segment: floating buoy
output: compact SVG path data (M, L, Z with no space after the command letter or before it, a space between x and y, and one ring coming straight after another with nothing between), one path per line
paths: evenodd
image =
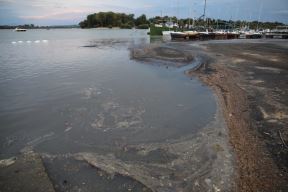
M48 40L33 40L35 41L28 40L24 41L18 40L20 41L14 41L10 42L13 44L18 44L16 43L23 44L21 43L25 42L29 44L33 42L36 43L48 43Z

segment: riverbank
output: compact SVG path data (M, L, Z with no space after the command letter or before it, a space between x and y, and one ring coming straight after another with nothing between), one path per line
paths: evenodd
M237 179L238 191L285 191L288 189L287 178L287 157L288 151L287 147L288 135L287 127L288 109L288 100L287 85L288 75L287 54L288 50L287 45L287 41L261 41L255 41L219 42L205 43L200 46L211 59L195 71L191 71L186 74L192 76L196 75L199 78L214 90L220 100L229 129L230 142L236 153L238 175Z
M54 57L57 65L52 72L61 78L68 74L68 79L46 78L41 80L46 84L36 84L33 100L40 101L47 95L48 102L45 108L41 107L34 109L33 113L9 110L9 114L2 115L3 129L1 150L0 173L1 178L0 187L6 191L41 191L41 186L46 185L50 191L90 191L95 189L102 191L217 191L286 191L287 169L287 88L287 43L283 41L252 40L189 42L162 42L158 41L147 43L146 39L138 38L136 43L117 38L111 41L101 40L83 44L83 39L72 50L59 47L52 43L46 44L45 48L56 49L59 56L65 56L58 66L59 57ZM75 63L79 69L70 74L63 63ZM36 56L43 54L41 61L50 58L50 52L37 48L33 52L41 51ZM3 102L2 106L8 108L14 105L9 105L10 96L8 102ZM35 80L21 87L35 86ZM56 90L46 86L48 82L53 85L57 85ZM71 91L65 92L67 85L74 85ZM24 44L18 47L8 43L14 49L23 49ZM33 46L27 46L25 50L32 51ZM62 97L51 97L55 92ZM108 84L95 84L98 80ZM43 94L38 94L41 86ZM87 31L81 30L85 35L80 36L86 36ZM34 181L29 178L39 179ZM83 54L87 60L83 60Z
M184 72L191 78L198 77L200 80L213 89L220 101L220 105L228 125L229 139L236 155L236 191L286 191L288 187L287 181L288 177L287 149L288 133L287 129L288 107L287 93L288 67L287 62L288 42L284 40L234 40L232 41L217 41L195 42L191 43L181 42L167 43L158 47L154 45L142 49L142 52L133 52L133 58L139 59L149 64L154 63L150 60L161 58L153 55L158 53L158 49L163 50L161 46L166 47L167 54L172 51L176 52L175 50L182 52L182 57L186 59L188 54L191 62L192 59L197 60L198 66L192 70ZM185 62L181 64L179 60L172 60L172 66L179 67L185 65ZM166 59L164 63L167 67L171 66L171 62ZM146 62L148 57L150 62Z

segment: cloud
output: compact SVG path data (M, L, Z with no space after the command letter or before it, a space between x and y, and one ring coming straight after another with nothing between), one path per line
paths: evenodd
M29 20L40 20L55 19L62 20L78 18L78 17L86 14L92 11L90 10L72 9L63 11L59 12L56 12L48 14L41 15L19 16L19 18Z
M0 0L0 23L7 24L12 20L8 18L13 18L18 21L22 19L22 22L37 22L41 25L42 20L44 22L53 24L55 21L59 20L64 23L64 20L77 23L86 17L87 14L103 11L109 11L131 13L136 15L145 14L150 17L162 14L184 18L189 17L198 17L203 14L204 0L103 0L23 0ZM274 20L285 22L287 23L288 7L288 0L207 0L207 6L206 13L208 17L211 17L225 19L259 19L259 8L262 3L263 9L260 19L269 21Z
M15 0L0 0L0 3L15 3L17 1Z
M288 10L276 10L278 11L273 11L274 14L281 15L287 15L288 17Z
M145 4L144 3L143 8L154 8L155 6L156 5L149 4Z
M3 7L10 6L10 5L15 3L17 1L13 0L0 0L0 9Z

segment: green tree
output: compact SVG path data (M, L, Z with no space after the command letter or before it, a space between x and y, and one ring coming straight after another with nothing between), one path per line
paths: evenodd
M148 21L145 14L142 14L142 15L137 18L136 17L135 24L137 26L147 24L150 22Z

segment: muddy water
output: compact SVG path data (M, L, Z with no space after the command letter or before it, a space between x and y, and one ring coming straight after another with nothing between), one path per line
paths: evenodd
M151 42L144 31L122 30L32 30L25 33L14 33L10 31L1 31L0 40L1 47L0 68L0 121L1 125L0 146L1 158L7 158L28 150L32 150L42 154L47 171L57 191L82 189L87 191L101 183L100 191L107 191L112 190L125 191L132 189L136 191L160 190L192 189L186 183L193 178L189 174L200 169L202 163L197 164L201 159L207 163L206 168L209 172L216 157L210 150L205 148L206 154L201 153L202 147L188 154L196 157L194 166L189 171L179 175L179 171L190 163L184 161L190 145L199 146L203 145L197 136L208 125L215 121L217 106L215 99L211 91L196 79L189 79L182 73L186 68L165 67L161 65L147 65L130 57L131 48ZM203 178L204 185L212 186L211 179ZM195 185L202 185L200 180Z

